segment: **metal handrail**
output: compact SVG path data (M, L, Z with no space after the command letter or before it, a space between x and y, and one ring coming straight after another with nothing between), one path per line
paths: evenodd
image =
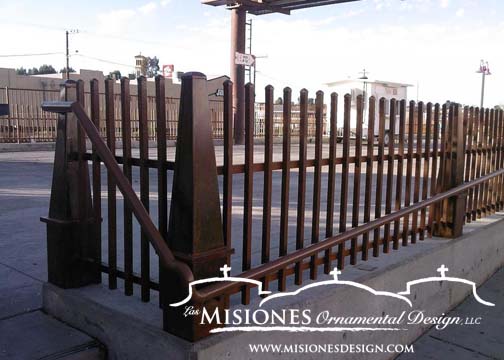
M42 102L42 109L46 111L58 113L68 113L73 112L93 145L94 145L97 153L116 182L117 186L123 195L125 201L131 209L138 221L150 242L155 249L163 265L169 269L179 273L184 281L189 282L193 281L194 277L189 267L184 263L176 259L158 230L152 221L147 211L137 196L133 188L128 180L121 170L114 156L101 137L96 127L88 116L80 103L68 101Z
M497 176L504 175L504 168L474 180L470 181L446 191L384 216L357 227L356 227L312 245L259 266L253 269L244 272L236 276L251 279L260 279L270 274L283 269L287 266L292 265L309 257L323 251L382 226L400 219L412 213L456 195L463 193L474 187L484 183ZM219 282L218 284L212 285L202 288L197 291L193 290L193 300L202 302L208 299L214 298L243 285L230 282Z

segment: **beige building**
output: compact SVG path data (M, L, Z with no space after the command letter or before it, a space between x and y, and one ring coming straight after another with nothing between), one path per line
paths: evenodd
M27 142L54 141L56 115L41 111L40 104L44 101L50 101L59 100L60 85L65 82L65 74L30 75L17 75L14 69L0 68L0 103L9 104L10 115L0 117L0 142ZM223 84L229 77L223 76L208 80L208 91L212 121L216 138L222 136L223 94ZM176 126L178 119L178 101L180 97L181 84L173 83L172 79L165 79L165 84L169 137L176 138ZM89 92L90 81L94 79L98 80L101 95L100 106L101 118L105 119L105 109L104 88L106 76L101 71L81 70L80 73L70 73L70 79L74 80L83 79L85 86L85 92ZM152 107L149 111L149 120L154 121L155 115L154 107L155 87L155 78L147 78L147 94ZM130 80L130 94L134 97L137 93L137 80ZM120 114L120 97L116 95L115 100L116 114ZM138 118L135 102L132 106L132 122ZM120 94L120 80L116 80L114 90L115 94ZM89 98L86 101L89 106Z
M58 91L61 85L65 80L65 74L28 75L17 75L15 69L0 68L0 88L37 90L48 91ZM85 86L85 90L89 92L89 84L92 79L99 80L100 92L104 91L104 82L107 76L102 71L81 69L79 73L70 73L70 79L75 80L83 79ZM175 83L170 79L165 79L166 97L180 98L180 84ZM216 94L218 90L224 89L222 85L225 80L230 79L226 76L222 76L208 80L208 86L209 94ZM154 78L148 78L148 95L153 96L155 92L154 83ZM131 95L136 94L136 80L131 80ZM116 87L118 92L120 88L120 81L116 80ZM219 97L213 96L208 97L213 100L218 100L223 98Z

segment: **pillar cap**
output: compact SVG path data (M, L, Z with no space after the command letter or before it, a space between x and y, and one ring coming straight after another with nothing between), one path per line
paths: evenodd
M200 72L187 72L183 74L181 78L182 80L186 79L195 78L201 78L206 80L207 79L206 75Z

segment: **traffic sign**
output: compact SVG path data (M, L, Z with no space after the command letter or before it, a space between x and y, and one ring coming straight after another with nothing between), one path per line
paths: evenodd
M253 65L255 61L255 57L253 55L249 54L244 54L237 52L235 54L235 64L238 65L242 65L249 66Z

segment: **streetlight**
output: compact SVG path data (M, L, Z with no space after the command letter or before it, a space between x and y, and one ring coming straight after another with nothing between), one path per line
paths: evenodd
M359 73L363 75L358 79L363 80L363 105L364 109L363 114L363 122L365 122L366 116L366 111L367 105L366 107L367 101L366 102L367 95L366 97L367 84L366 80L368 80L368 78L367 74L369 74L369 72L367 72L365 68L364 68L362 72Z
M480 66L476 73L482 73L482 77L481 96L481 106L479 107L483 108L484 102L485 79L486 76L491 74L489 67L488 61L486 61L482 59L480 62Z

